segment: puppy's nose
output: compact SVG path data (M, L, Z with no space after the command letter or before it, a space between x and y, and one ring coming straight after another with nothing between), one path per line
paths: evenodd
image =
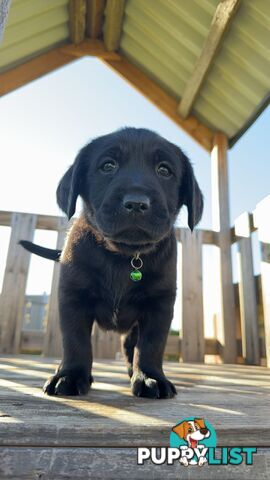
M126 194L123 199L123 206L127 213L145 213L150 207L150 200L146 195L142 194L132 193L134 194Z
M201 428L200 431L203 435L206 435L208 431L208 429L206 428Z

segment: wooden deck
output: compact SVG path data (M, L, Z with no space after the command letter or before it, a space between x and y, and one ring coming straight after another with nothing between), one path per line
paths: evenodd
M191 478L207 478L224 479L228 478L263 479L270 478L270 371L263 367L232 365L211 365L166 363L167 376L176 383L178 394L173 400L152 400L133 397L130 393L129 383L125 367L121 361L99 361L94 363L95 384L87 397L59 398L45 396L40 389L45 380L55 369L58 360L31 356L0 356L0 479L40 479L89 478L98 479ZM136 465L137 454L135 446L169 446L169 437L172 426L185 418L193 415L203 417L216 428L219 446L254 446L259 447L253 466L231 466L191 467L185 468L179 464L171 466L155 466L150 463L140 467Z

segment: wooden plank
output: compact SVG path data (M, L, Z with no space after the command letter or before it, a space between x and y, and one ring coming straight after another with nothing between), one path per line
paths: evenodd
M110 480L114 479L121 480L131 479L136 480L148 479L163 480L190 479L190 468L185 468L177 461L169 465L165 462L159 465L154 465L150 459L146 460L143 465L137 465L137 451L136 447L116 448L108 445L104 448L35 448L23 447L19 449L14 447L0 449L2 461L1 474L1 480L43 479L58 480L66 480L71 478L70 472L72 471L72 479ZM253 457L254 461L253 465L242 464L237 466L231 464L210 466L206 465L201 468L195 466L196 472L195 478L199 480L228 480L233 479L242 480L267 479L269 476L270 448L260 448Z
M211 151L213 143L213 132L194 117L190 116L186 121L182 119L177 112L177 101L169 95L151 79L126 59L122 57L121 61L102 58L102 60L106 65L111 67L115 71L142 94L151 102L186 132L196 141L208 151Z
M44 340L45 332L41 330L24 330L21 335L21 353L42 353L43 351ZM114 334L113 342L112 343L109 357L103 355L103 337L96 336L94 332L92 338L93 356L95 360L107 358L116 359L122 356L117 354L120 353L119 334ZM179 358L181 350L182 339L175 335L169 335L165 350L165 358L168 356L174 356ZM216 338L205 338L205 355L212 356L222 356L223 347ZM242 343L241 339L237 339L237 354L238 358L242 358ZM260 347L261 357L265 359L265 345L262 338L260 340ZM112 334L114 332L108 332Z
M58 221L59 217L58 216L38 214L37 217L37 222L36 227L37 229L52 230L57 230L58 226ZM203 230L199 229L202 233L202 244L209 244L218 245L218 232L205 229ZM6 211L0 211L0 226L10 226L11 222L12 212ZM175 230L178 241L180 241L180 233L178 234L183 228L176 227Z
M87 27L86 32L88 37L93 38L98 38L102 36L102 30L104 18L105 0L87 0Z
M238 251L239 287L240 315L241 321L242 353L247 364L260 364L259 345L258 320L257 312L255 282L253 267L253 260L251 236L250 216L246 211L235 220L235 232L238 237L242 237L237 243Z
M219 240L219 236L218 232L217 232L210 230L203 229L199 229L201 233L202 237L202 243L205 244L214 245L218 245ZM185 231L184 230L188 231L189 229L181 227L182 228L176 227L175 230L176 237L177 241L181 241L181 231ZM1 219L1 215L0 217Z
M257 204L256 209L253 215L254 219L254 223L258 229L258 237L260 242L261 252L261 275L262 293L263 307L264 321L265 341L267 365L270 368L270 224L269 220L270 202L270 195Z
M147 98L151 102L208 151L211 151L213 142L213 132L194 117L191 116L186 120L181 119L177 112L177 101L165 92L153 81L127 60L114 52L110 52L106 51L102 42L95 40L87 40L78 45L66 45L52 50L8 71L1 74L0 89L0 96L8 93L72 61L85 55L96 56L101 59L104 63L115 71Z
M57 230L59 218L65 218L63 217L55 216L51 215L47 215L37 214L36 217L37 217L36 222L36 229L49 230ZM11 226L11 224L13 212L5 211L0 211L0 226Z
M84 447L107 447L110 437L110 445L115 447L150 446L168 446L169 436L172 426L186 417L193 416L204 416L217 430L218 446L264 446L270 444L270 421L268 413L270 407L269 386L269 370L263 367L231 365L202 365L165 362L164 369L166 374L175 384L179 393L175 398L163 401L154 399L136 398L131 395L129 379L123 362L108 360L94 362L93 373L95 381L91 390L87 396L74 398L52 397L45 396L41 390L42 383L55 371L56 361L41 356L0 356L0 390L1 414L8 417L1 417L1 426L0 447L30 447L75 447L79 450Z
M236 359L236 324L235 303L232 276L231 232L230 227L229 196L227 153L227 137L221 133L217 133L214 138L213 148L211 156L212 166L212 197L213 219L213 229L219 232L219 246L217 250L217 255L218 271L219 278L216 280L220 282L220 312L218 312L219 327L219 340L223 346L223 358L225 362L234 363Z
M207 36L203 45L201 53L196 62L192 73L185 88L179 107L179 112L183 119L189 115L205 79L221 45L225 34L240 4L241 0L222 0L218 5L215 12L208 35Z
M59 323L58 300L58 288L60 269L60 264L55 261L52 281L47 316L46 331L44 341L43 351L44 355L57 356L62 356L62 343ZM59 217L58 226L58 232L56 249L62 249L65 240L68 223L65 217Z
M76 58L79 58L83 56L94 56L106 60L121 61L121 56L115 52L110 52L106 50L103 42L97 39L86 39L78 45L70 44L62 46L59 50L64 53L72 56Z
M0 96L8 93L58 68L72 61L75 58L62 52L58 48L43 54L35 58L5 72L0 74Z
M27 84L28 83L45 75L58 68L71 62L75 59L85 55L96 56L99 58L103 57L116 61L119 57L113 52L107 52L103 43L97 40L86 40L77 46L72 44L55 48L48 52L42 54L28 61L5 72L0 74L0 96L8 93Z
M77 44L83 41L85 36L86 22L86 0L69 0L69 5L70 27L70 39L72 43Z
M203 309L202 282L202 248L201 233L198 229L192 233L187 230L181 231L182 255L182 326L183 336L182 334L181 356L184 362L204 362L204 340Z
M0 317L1 339L1 352L19 353L20 349L21 332L23 319L25 298L25 291L27 279L30 260L30 254L18 244L19 240L23 239L32 241L34 234L36 223L36 216L31 214L14 213L12 216L11 228L12 227L7 258L1 297L0 300Z
M105 15L104 30L103 35L104 39L104 43L108 51L114 51L118 50L120 44L120 40L122 31L122 25L124 14L125 4L125 0L107 0L106 4Z

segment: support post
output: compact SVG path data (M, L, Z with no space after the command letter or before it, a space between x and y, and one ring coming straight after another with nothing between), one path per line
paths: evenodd
M265 343L267 366L270 367L270 223L269 219L270 203L270 195L257 204L256 209L253 215L254 220L254 224L258 229L258 234L261 250L261 271L262 293L265 337Z
M253 267L253 261L251 237L251 221L250 214L245 212L235 220L235 233L237 237L240 237L237 243L238 253L237 251L239 275L239 294L240 310L241 326L242 354L247 364L251 364L260 365L259 343L258 322L256 299L255 281Z
M236 346L236 321L235 302L233 286L232 273L231 237L230 224L229 197L227 154L228 142L226 135L222 133L217 133L214 137L211 157L212 163L212 201L213 223L213 230L218 232L219 241L218 244L218 264L220 288L220 312L218 312L220 330L219 335L219 340L223 346L222 356L225 363L235 363L237 351Z

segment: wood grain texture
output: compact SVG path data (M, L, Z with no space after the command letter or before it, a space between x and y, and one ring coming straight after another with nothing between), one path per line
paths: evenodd
M172 465L153 465L151 461L147 461L142 465L137 465L137 451L135 447L119 448L113 448L107 445L106 448L33 448L22 447L0 448L0 471L1 479L18 480L65 480L69 479L116 480L143 480L148 479L162 480L166 479L171 480L185 480L193 478L200 480L255 480L269 480L269 465L270 453L269 448L260 448L254 458L254 465L205 466L201 468L193 467L185 468L177 462ZM192 468L192 477L190 470Z
M83 41L85 36L86 22L86 0L69 0L69 5L70 27L70 38L71 42L77 45Z
M38 56L28 61L5 72L1 73L0 78L0 96L8 93L29 83L34 80L39 78L49 73L54 70L63 66L73 61L77 58L87 55L107 58L116 61L119 57L113 52L108 52L101 41L93 39L93 40L88 39L78 45L70 44L60 46Z
M7 258L0 303L1 352L18 353L20 350L21 332L24 312L25 292L29 266L30 260L30 254L18 244L19 240L24 239L32 242L36 225L36 216L31 214L13 213L11 221L11 233Z
M241 0L222 0L217 7L213 18L209 32L205 40L201 53L196 62L193 71L184 91L179 107L179 112L182 118L186 118L189 114L196 99L203 83L218 51L221 45L222 41L237 10L240 5Z
M235 220L235 233L239 239L237 246L238 250L237 254L239 278L239 291L240 309L241 327L242 349L243 356L247 364L260 364L259 343L258 321L256 291L255 280L253 266L253 260L251 236L250 215L246 212L245 212Z
M102 30L104 18L105 3L106 4L105 0L87 0L87 19L86 32L88 37L93 38L98 38L102 36Z
M173 399L167 400L155 400L132 397L125 365L119 361L95 361L93 366L94 384L88 395L84 397L49 397L42 394L41 387L47 378L55 371L58 361L41 357L20 355L15 357L7 356L0 356L0 448L9 447L48 447L71 448L116 446L121 447L144 446L168 446L171 428L183 418L193 416L205 417L216 429L219 446L264 446L270 444L270 421L268 413L270 405L269 388L269 370L265 367L225 365L212 365L165 363L165 371L169 379L175 383L179 394Z
M202 282L202 240L200 231L196 230L192 233L186 229L181 232L182 254L182 332L181 355L184 362L204 362L204 329L203 320L204 316L203 307Z
M125 4L125 0L107 0L106 4L103 37L105 46L108 51L114 51L118 50L120 44L120 40L122 32L122 25L124 14Z
M217 133L214 138L213 148L211 156L212 166L212 201L213 223L213 230L218 231L219 244L216 257L218 266L218 281L217 285L220 285L220 301L219 324L220 330L219 339L223 345L223 358L225 362L232 363L236 361L236 321L235 302L233 286L232 269L231 238L230 219L228 173L227 150L228 147L227 138L223 133Z
M270 202L270 195L256 205L256 209L253 214L254 222L258 229L258 237L260 242L261 254L261 273L262 295L264 318L265 343L266 349L267 366L270 367L270 224L269 220Z

